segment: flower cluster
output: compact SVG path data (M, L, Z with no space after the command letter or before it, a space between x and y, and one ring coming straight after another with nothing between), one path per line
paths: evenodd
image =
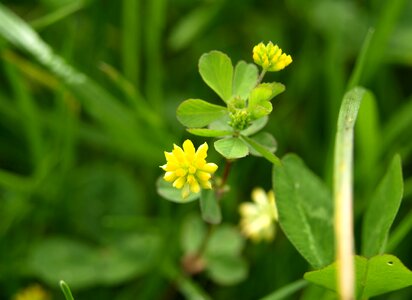
M206 189L211 189L212 187L210 180L213 173L217 170L218 166L213 163L207 163L206 160L208 147L207 143L202 144L196 151L192 141L186 140L183 144L183 149L175 144L172 152L164 152L167 162L165 165L160 167L166 172L163 178L168 182L173 182L173 188L182 189L182 198L184 199L188 197L190 192L199 193L201 188Z
M37 284L33 284L18 292L13 298L13 300L48 300L51 298L50 297L49 293L44 290L41 286Z
M290 55L286 55L277 45L273 45L270 41L266 46L262 42L253 47L253 56L254 62L258 65L262 66L263 69L267 71L279 71L283 69L291 63L292 59Z
M239 208L241 216L240 226L243 234L254 242L258 242L262 240L271 241L275 235L275 221L277 221L278 217L277 209L275 203L275 197L273 191L270 191L266 194L262 188L255 188L252 192L252 199L255 203L242 203Z

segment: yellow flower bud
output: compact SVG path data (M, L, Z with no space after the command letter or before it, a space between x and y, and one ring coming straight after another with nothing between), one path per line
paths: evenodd
M279 71L283 69L290 64L292 60L291 56L281 52L283 51L277 45L273 45L270 41L266 46L262 42L253 47L253 59L256 64L262 66L263 69L267 71Z

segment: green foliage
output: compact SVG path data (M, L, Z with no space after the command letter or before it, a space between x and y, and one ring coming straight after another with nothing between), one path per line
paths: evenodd
M177 189L172 186L172 183L168 182L166 182L163 178L159 177L156 184L157 188L157 192L164 198L171 201L179 203L186 203L199 199L200 195L200 193L191 193L187 198L183 199L181 191Z
M356 289L356 299L365 299L407 287L412 285L412 272L406 268L398 258L392 255L385 254L385 255L374 256L369 259L359 256L355 256L356 279L355 283ZM305 273L304 278L309 281L327 288L336 292L336 263L334 263L320 270Z
M246 99L249 95L252 90L255 86L258 79L258 68L253 64L248 64L243 61L239 61L236 66L234 71L233 82L233 96L237 96L242 99Z
M317 1L289 0L284 3L245 1L229 6L227 1L190 1L142 0L106 1L105 5L93 0L63 0L21 1L5 0L0 3L0 237L0 299L13 299L35 281L55 300L63 297L56 284L63 279L74 289L76 299L256 299L269 295L263 299L336 299L336 294L324 284L333 280L334 273L324 275L319 287L301 279L308 266L302 258L333 253L332 243L323 245L319 239L331 240L330 225L307 234L305 224L322 224L317 213L322 210L330 186L336 121L343 94L355 86L366 86L372 93L365 90L356 123L354 166L354 232L362 254L371 258L360 258L361 265L377 267L367 272L363 297L410 285L410 274L395 257L374 255L383 251L395 254L410 268L411 211L412 93L408 80L411 76L412 7L410 1ZM282 232L278 232L272 244L245 244L237 226L239 203L248 200L251 190L258 185L266 188L272 185L268 162L252 156L230 159L229 169L225 167L219 152L209 148L208 159L220 166L212 181L216 193L211 192L199 203L192 203L202 196L194 193L183 201L180 191L160 178L164 151L190 134L197 146L209 136L208 145L231 139L232 146L224 149L230 155L241 152L261 156L273 163L284 184L276 195ZM291 66L281 72L262 75L252 61L251 50L254 44L274 39L293 59ZM194 275L186 273L181 263L182 254L199 252L201 247L205 264L203 271ZM201 204L207 211L206 217L221 223L209 227L199 216L193 224L185 221ZM412 291L410 287L376 299L410 300ZM298 153L313 172L292 157L281 160L274 154L283 155L290 151ZM284 87L288 87L275 104L268 92L283 93ZM405 179L403 200L400 208L402 173ZM312 239L322 251L308 249ZM296 176L288 176L292 165L296 167ZM199 67L195 63L204 52ZM177 120L188 129L185 133ZM292 184L302 183L301 190ZM321 183L314 172L327 184Z
M222 217L220 208L216 194L214 190L203 190L201 191L200 202L200 206L203 220L204 220L209 223L214 224L219 224L221 221Z
M369 203L368 207L365 213L363 222L362 243L362 252L365 256L369 257L380 254L384 252L390 229L399 209L403 193L403 183L401 163L400 157L397 154L393 159L384 177L381 181Z
M224 102L228 102L232 96L232 91L233 69L232 63L229 57L225 54L219 51L212 51L208 53L203 55L199 60L199 72L205 82L211 89L215 91Z
M215 149L221 154L228 159L235 159L244 157L248 155L249 151L247 145L240 139L236 137L229 137L231 138L227 138L219 140L214 143Z
M68 285L62 280L61 280L59 284L62 291L64 295L66 300L74 300L73 296L72 295L71 291Z
M70 283L73 288L82 288L99 284L114 285L134 277L145 272L152 267L156 260L160 249L160 241L157 236L149 235L139 235L136 234L117 239L111 245L99 247L90 246L74 240L61 237L54 237L43 241L34 248L30 257L29 262L34 274L51 285L55 284L60 278L64 278Z
M205 126L218 119L224 116L227 112L225 107L220 106L209 103L203 100L197 99L190 99L183 102L178 108L176 113L179 121L184 125L188 127L201 127Z
M331 197L331 193L321 180L306 167L301 159L295 155L289 154L282 159L282 166L273 165L273 188L275 193L279 217L279 222L283 230L289 239L304 258L315 268L321 268L332 262L334 257L334 252L333 216L333 209Z
M184 229L182 232L182 247L186 255L193 255L201 248L203 240L209 233L208 242L201 255L202 260L204 260L206 274L214 281L223 285L233 285L245 280L248 273L248 265L246 261L242 256L242 251L245 245L243 239L236 228L227 224L222 224L212 230L208 233L206 232L205 223L193 214L184 221Z

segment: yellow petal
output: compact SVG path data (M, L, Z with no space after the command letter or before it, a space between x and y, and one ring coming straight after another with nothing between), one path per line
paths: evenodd
M187 174L187 170L182 168L180 168L175 171L177 176L180 177L182 177L186 175Z
M261 188L255 188L252 192L252 200L256 203L260 205L264 205L268 203L267 195L266 195L265 191Z
M190 188L189 184L185 184L182 190L182 194L181 194L183 199L185 199L189 196L190 192Z
M172 152L172 153L178 161L180 163L184 163L186 159L185 160L185 156L184 152L182 148L174 144L174 148Z
M183 144L183 149L185 153L188 160L191 161L194 159L195 152L195 148L192 142L193 141L186 139Z
M200 186L204 189L211 189L212 187L211 183L209 182L211 181L200 181Z
M207 172L213 174L218 168L218 166L216 164L212 163L208 163L204 165L201 169L202 171Z
M195 157L197 161L199 161L204 160L207 156L208 146L206 142L199 146L196 152L196 156Z
M189 182L191 192L196 193L200 192L200 187L197 181L195 180L193 180L190 184Z
M184 185L186 182L186 178L184 177L180 177L173 182L173 187L178 188L176 189L181 189Z
M176 173L174 172L166 172L163 178L168 182L170 182L174 181L177 177Z
M207 181L211 178L211 174L207 172L201 171L200 170L196 172L196 174L197 178L201 181Z

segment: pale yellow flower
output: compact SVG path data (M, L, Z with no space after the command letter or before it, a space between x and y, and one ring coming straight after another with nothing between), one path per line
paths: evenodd
M262 66L263 69L267 71L278 71L283 69L291 63L292 59L290 55L286 55L277 45L273 45L270 41L266 46L262 42L253 47L253 56L254 62L258 65Z
M278 218L278 214L275 202L275 197L273 191L266 192L261 188L255 188L252 192L252 198L253 202L242 203L239 208L239 211L241 215L241 219L240 223L241 231L245 236L255 242L258 242L262 240L271 241L275 235L275 222Z
M166 164L160 167L166 172L163 178L168 182L173 182L173 188L182 189L182 197L183 199L187 198L190 192L195 193L200 192L201 188L206 189L211 189L212 187L210 180L213 173L217 170L218 166L213 163L207 163L206 160L208 147L207 143L200 145L196 152L193 144L191 140L186 140L183 144L183 149L175 144L172 152L164 152L167 162Z
M39 284L33 284L18 292L13 298L13 300L48 300L51 298L50 297L49 293L44 290Z

